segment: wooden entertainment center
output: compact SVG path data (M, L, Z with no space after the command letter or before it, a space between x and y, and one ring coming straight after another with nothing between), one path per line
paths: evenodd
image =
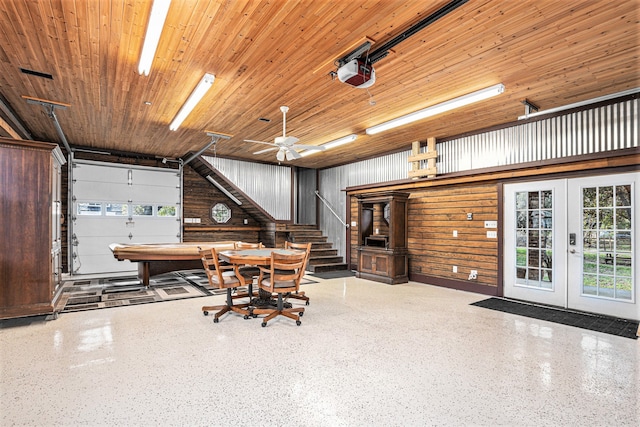
M408 258L407 217L408 193L390 191L388 192L364 194L356 196L358 200L358 268L355 276L389 284L408 283Z

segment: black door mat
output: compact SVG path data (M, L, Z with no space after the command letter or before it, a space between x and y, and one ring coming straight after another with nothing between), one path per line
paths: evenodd
M637 339L639 322L635 321L600 315L567 310L500 298L490 298L470 304L476 306L523 316L595 331L633 339Z

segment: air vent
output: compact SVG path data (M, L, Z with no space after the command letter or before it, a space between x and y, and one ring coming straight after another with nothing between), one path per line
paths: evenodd
M262 117L258 119L258 120L262 122L269 123L271 120L267 118Z
M53 76L50 74L36 71L23 68L20 68L20 69L22 73L35 76L48 79L53 80Z

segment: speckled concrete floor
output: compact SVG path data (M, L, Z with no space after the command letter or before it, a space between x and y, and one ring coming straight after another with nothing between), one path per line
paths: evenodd
M0 425L73 425L356 426L505 425L606 426L640 426L640 341L617 337L471 306L486 296L414 283L392 286L352 278L321 281L303 287L312 300L298 328L290 319L278 318L262 329L259 319L245 320L235 314L225 315L217 325L200 313L201 304L222 303L224 296L219 296L64 314L54 321L30 320L0 329L1 384L0 389Z

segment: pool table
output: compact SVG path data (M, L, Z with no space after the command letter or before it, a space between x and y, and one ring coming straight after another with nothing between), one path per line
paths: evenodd
M230 241L222 241L218 242L194 242L172 243L128 244L113 243L108 246L113 253L114 257L120 261L127 260L138 263L138 276L144 286L148 288L150 276L178 270L202 268L199 251L202 249L209 249L214 247L218 250L225 250L234 249L234 242Z

